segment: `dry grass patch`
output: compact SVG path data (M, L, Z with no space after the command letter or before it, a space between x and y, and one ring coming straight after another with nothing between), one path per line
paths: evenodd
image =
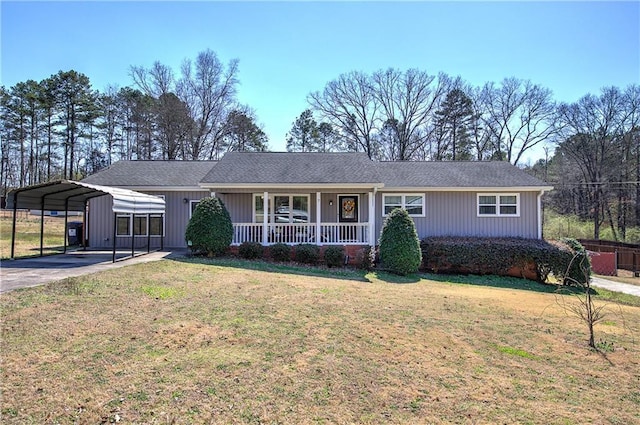
M583 325L558 307L552 294L421 280L411 284L391 284L368 274L369 282L242 269L205 264L162 261L117 269L91 276L3 295L0 299L2 310L2 422L7 423L224 423L635 423L640 422L640 354L634 338L640 329L640 307L616 306L608 321L597 329L597 336L613 343L614 351L603 354L588 349Z
M16 220L15 258L24 257L35 256L40 254L40 217L28 214L27 212L19 211ZM64 217L44 217L44 229L43 252L47 254L62 252L63 250L65 230L64 229ZM11 243L13 220L13 211L2 210L0 217L0 258L5 259L10 258L11 252ZM69 217L69 221L76 221L79 217Z
M618 269L618 276L600 276L602 278L618 282L625 283L633 285L640 286L640 277L635 277L633 272L626 270Z

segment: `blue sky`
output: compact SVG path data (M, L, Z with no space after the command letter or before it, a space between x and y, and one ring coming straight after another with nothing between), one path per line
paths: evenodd
M341 74L355 70L369 72L390 67L403 70L414 67L435 74L442 71L478 85L512 76L533 81L552 90L556 100L571 102L588 93L597 93L601 87L613 85L621 87L640 82L640 2L288 2L154 2L150 1L132 2L15 2L3 0L0 4L1 22L1 83L7 87L29 79L40 80L60 71L73 69L88 75L94 88L103 91L107 85L132 86L129 70L130 65L150 66L156 60L172 67L177 74L183 58L194 59L199 52L209 48L216 52L223 62L239 58L239 100L255 109L260 123L269 137L271 150L284 150L286 133L297 116L307 107L306 96Z

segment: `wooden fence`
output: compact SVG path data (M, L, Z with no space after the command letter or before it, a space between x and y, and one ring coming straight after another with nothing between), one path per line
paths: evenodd
M595 252L612 252L616 253L617 268L632 271L636 277L640 276L640 245L627 243L599 240L588 240L580 239L579 241L587 250Z

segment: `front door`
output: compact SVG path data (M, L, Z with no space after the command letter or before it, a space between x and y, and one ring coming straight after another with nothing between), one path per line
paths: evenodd
M347 223L352 222L358 222L358 196L354 195L342 195L338 197L339 205L339 222L343 222Z

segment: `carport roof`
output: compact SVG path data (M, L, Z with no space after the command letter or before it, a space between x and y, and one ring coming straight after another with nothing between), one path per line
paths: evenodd
M139 214L157 214L165 212L165 202L162 198L126 189L91 184L68 180L60 180L51 182L29 186L13 190L7 195L7 208L51 210L62 211L84 211L86 200L105 195L111 195L113 199L112 211L116 213Z

